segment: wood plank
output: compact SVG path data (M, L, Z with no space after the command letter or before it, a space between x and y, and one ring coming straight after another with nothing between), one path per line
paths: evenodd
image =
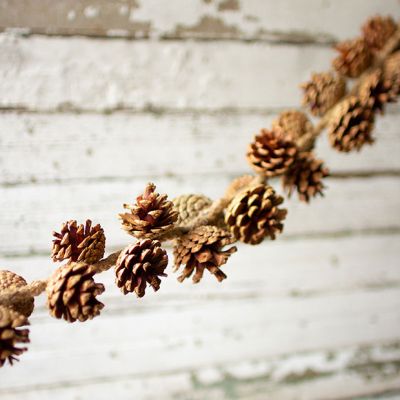
M276 108L299 104L300 93L298 87L302 81L307 80L313 70L323 70L329 67L329 60L333 55L333 51L327 48L308 46L272 45L267 43L217 42L158 42L115 40L93 40L86 38L35 37L23 38L2 34L0 38L0 51L3 60L0 64L0 89L1 93L0 108L16 107L40 110L75 109L91 110L167 108L188 109L252 108L261 109Z
M275 115L259 113L185 114L172 114L155 115L151 113L137 114L121 112L108 115L86 114L34 114L0 113L0 183L7 184L30 182L67 181L71 180L125 178L152 176L208 174L242 174L250 170L245 159L245 151L254 134L262 127L270 127ZM375 146L368 146L359 153L347 154L339 153L331 148L325 135L319 140L316 152L325 161L333 173L375 173L400 170L400 137L399 132L400 114L388 114L378 118L375 132L376 142Z
M206 1L200 0L170 0L161 13L158 1L150 0L139 1L134 0L110 2L106 0L82 0L76 1L60 0L55 4L50 0L21 0L17 3L7 0L0 0L0 30L12 27L23 28L26 33L69 35L82 35L139 38L147 37L156 38L182 38L258 40L323 43L356 35L359 27L368 16L378 13L400 17L398 2L394 0L386 0L382 2L374 0L339 0L331 4L321 0L307 0L300 3L284 0L278 2L254 0L239 1L235 0Z
M97 278L106 284L107 292L102 297L106 305L103 315L88 323L71 325L49 318L43 306L43 296L38 299L38 308L32 318L30 350L16 367L3 369L0 384L0 395L6 399L21 395L29 399L35 396L65 398L79 394L86 397L102 388L101 392L105 399L112 392L121 398L134 391L138 398L230 398L232 391L243 398L260 399L267 392L277 398L290 399L296 392L299 399L329 398L335 388L335 398L348 397L400 387L398 367L400 361L398 308L400 299L400 281L398 235L300 241L279 242L253 247L243 246L229 262L229 278L222 285L207 277L200 285L180 284L174 279L165 280L160 291L137 301L133 296L117 296L118 289L112 284L112 274L102 274ZM0 265L8 264L28 279L36 279L51 271L51 264L42 257L0 259Z
M65 184L51 184L5 187L1 189L0 204L0 219L2 228L0 232L0 254L24 254L31 252L48 252L51 240L50 233L59 227L64 220L75 219L79 221L90 218L97 223L101 223L107 234L107 245L113 248L127 242L128 238L121 228L116 216L122 210L121 205L134 199L143 189L149 178L136 178L117 181L89 182ZM317 198L311 205L301 204L295 198L286 202L289 212L283 237L290 237L302 235L331 235L363 231L395 229L400 228L400 215L398 211L398 200L400 193L400 179L396 177L381 177L368 179L329 179L325 198ZM168 193L172 198L180 194L189 193L203 193L213 198L220 197L229 180L227 176L213 176L172 177L156 181L160 193Z

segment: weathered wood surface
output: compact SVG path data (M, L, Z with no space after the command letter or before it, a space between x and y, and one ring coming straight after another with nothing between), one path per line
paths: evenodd
M293 1L171 0L161 10L159 1L45 0L0 1L0 30L11 31L0 36L0 266L14 270L30 280L46 277L55 267L48 259L52 231L65 220L92 218L106 229L108 249L120 247L132 240L121 230L116 216L123 202L132 201L150 179L171 196L200 191L216 199L233 176L250 170L243 157L247 143L258 129L269 126L279 109L299 106L301 94L297 84L309 78L311 72L328 69L334 54L329 44L357 34L364 18L377 12L400 17L398 0L321 0ZM0 372L0 399L110 399L199 399L295 400L398 398L400 391L400 302L399 235L400 229L399 108L395 104L384 117L377 117L376 145L348 156L331 150L324 136L316 149L335 175L327 181L326 197L307 206L291 199L285 232L279 240L256 247L242 246L225 267L228 279L221 284L207 276L199 285L179 284L171 270L159 293L150 293L142 300L120 294L113 284L112 271L97 277L106 284L104 315L86 324L70 325L48 318L43 296L37 300L37 313L33 316L30 351L21 357L21 364Z
M68 324L48 318L43 299L39 299L37 312L32 319L32 344L21 365L3 370L0 385L1 398L12 398L17 395L29 399L38 396L65 398L77 396L88 398L98 392L99 398L106 398L112 389L118 398L126 398L133 391L136 398L177 398L181 399L228 398L264 399L267 392L274 399L306 399L335 398L355 396L399 387L399 341L400 271L398 267L398 235L344 238L335 241L319 239L266 244L256 248L242 246L225 268L230 278L221 284L208 275L200 285L178 284L173 274L164 281L159 292L138 300L131 296L123 297L113 285L113 275L110 271L97 277L109 288L103 297L106 307L102 317L85 324ZM1 266L12 264L16 271L32 279L48 274L53 267L47 257L0 259Z
M122 204L134 200L151 177L114 181L92 182L15 186L1 189L0 206L0 219L2 223L0 234L0 254L26 254L32 252L47 253L51 244L51 232L58 229L65 220L72 219L83 221L87 218L102 225L107 233L107 244L113 248L125 244L128 238L120 226L117 214L122 211ZM378 177L367 179L328 179L326 196L315 200L312 205L300 204L296 198L285 203L289 211L282 238L288 238L324 235L331 236L349 234L353 232L396 232L400 227L399 199L400 193L400 177ZM162 193L168 192L172 198L179 194L190 193L204 193L215 199L221 196L225 187L229 181L229 176L225 175L199 176L164 178L157 189Z
M177 176L199 174L239 174L251 171L245 159L246 146L261 127L269 127L276 115L257 113L223 113L206 115L185 113L156 115L149 113L140 114L119 112L108 115L86 114L48 114L4 113L0 119L0 184L18 184L34 182L68 181L156 176L161 179L166 176ZM375 146L367 146L358 153L349 155L332 150L325 135L319 142L316 151L333 173L346 174L400 172L400 157L388 157L388 154L400 154L400 113L378 116L375 133L376 141ZM15 160L25 160L16 164Z
M351 0L337 0L333 1L319 0L294 1L290 0L271 1L245 0L168 0L168 6L163 5L160 11L160 2L156 0L120 0L111 2L107 0L59 0L55 3L51 0L0 0L0 29L21 28L27 33L66 35L81 35L138 38L179 39L195 38L206 39L231 39L285 41L297 43L330 43L335 40L357 35L359 27L368 16L378 13L389 14L400 17L399 3L395 0ZM349 3L352 8L356 12L349 12Z

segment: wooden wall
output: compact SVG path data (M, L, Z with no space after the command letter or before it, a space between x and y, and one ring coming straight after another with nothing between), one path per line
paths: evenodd
M375 12L400 18L399 0L168 0L78 0L0 0L0 267L12 269L30 280L45 277L56 267L48 259L52 231L65 220L90 218L104 226L110 251L129 243L116 218L123 202L131 201L150 179L171 196L200 191L216 199L233 176L250 171L244 159L245 146L260 127L268 127L279 110L300 105L299 85L314 71L327 70L333 55L332 42L356 35L362 22ZM332 171L325 197L306 206L295 199L287 202L289 213L285 231L279 240L255 247L241 246L225 268L228 278L222 285L207 276L199 285L179 284L172 272L157 294L150 292L143 300L122 296L114 286L112 272L98 276L108 289L102 297L106 307L102 316L88 323L71 325L49 318L43 295L31 320L31 346L18 365L0 371L0 399L246 399L308 400L386 397L394 400L400 392L400 109L395 104L376 123L376 144L356 154L342 155L329 148L326 138L321 139L317 149Z

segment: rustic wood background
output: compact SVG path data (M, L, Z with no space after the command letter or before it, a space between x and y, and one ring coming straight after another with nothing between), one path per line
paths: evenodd
M56 267L48 259L52 231L65 220L89 218L104 225L110 251L129 242L115 217L123 202L132 200L149 179L157 183L159 190L174 195L201 191L216 199L232 176L249 171L244 158L246 144L260 127L267 127L279 110L300 105L299 83L307 79L311 72L329 69L332 42L356 35L362 22L375 12L400 18L400 1L396 0L153 0L0 0L0 266L14 270L30 280L45 277ZM330 150L325 138L318 144L318 154L325 159L332 172L325 198L316 200L310 206L288 201L289 215L284 235L279 240L255 247L241 246L225 268L230 278L220 284L207 276L197 287L188 282L179 285L172 273L157 294L149 291L146 298L123 297L114 286L112 272L98 277L108 288L102 298L106 305L102 316L88 323L71 325L49 318L42 295L32 320L30 349L15 367L0 370L0 399L250 399L297 399L400 398L400 118L399 107L393 106L376 123L376 145L357 154L343 155Z

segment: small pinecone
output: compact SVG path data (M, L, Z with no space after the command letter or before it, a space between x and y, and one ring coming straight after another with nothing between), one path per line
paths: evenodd
M220 282L228 277L219 268L226 263L231 254L237 251L237 247L233 246L226 250L222 250L224 246L232 244L236 241L229 232L214 226L207 225L198 227L194 229L184 236L178 239L174 250L175 264L174 271L177 271L181 265L185 265L181 275L178 278L179 283L193 274L192 281L197 284L202 278L205 269L215 276L219 282Z
M397 28L395 21L390 17L383 17L378 15L368 19L366 23L362 27L364 38L366 42L370 47L373 51L379 50L383 47L389 38L393 35Z
M21 329L22 326L29 324L27 318L23 315L9 308L0 305L0 368L8 361L12 365L14 361L18 361L17 357L28 349L25 347L19 347L19 344L24 343L29 343L29 329Z
M173 200L174 209L178 214L177 224L185 226L192 220L196 218L201 212L207 208L212 204L212 200L206 196L199 194L188 194L179 196Z
M283 228L283 222L288 211L277 207L283 202L283 198L276 194L275 190L270 186L259 184L247 189L236 195L227 208L225 215L225 221L233 235L239 240L243 242L255 245L261 243L266 236L273 240L276 238L276 234L282 232Z
M167 276L164 271L168 263L168 256L166 251L162 249L159 241L148 239L144 239L125 248L120 254L115 267L116 279L116 283L124 294L135 292L138 297L144 297L147 284L151 285L155 291L159 290L161 281L159 276Z
M295 144L290 138L286 138L282 129L274 127L272 130L262 129L260 133L256 135L253 142L249 145L247 153L247 160L255 171L267 177L271 177L283 174L293 163L297 154L297 148Z
M373 144L372 132L374 123L374 113L368 104L362 103L360 99L354 96L351 96L342 103L339 106L332 116L329 126L329 139L332 146L339 151L346 152L354 150L360 150L364 144Z
M155 184L149 183L146 187L144 193L137 197L136 204L124 204L124 208L130 210L130 213L119 214L123 229L133 236L140 238L153 238L163 233L172 228L178 218L178 212L173 209L173 202L167 200L167 195L160 195L155 192Z
M341 74L353 78L357 77L370 66L372 59L372 55L367 44L361 37L357 39L344 41L337 44L335 48L340 53L332 62L333 67Z
M28 285L24 278L10 271L6 270L0 270L0 292L3 290L19 288ZM34 307L34 298L31 296L16 296L13 300L12 306L13 310L27 317L28 317L32 314Z
M53 242L52 257L54 262L67 260L69 262L84 262L90 264L96 263L98 261L104 256L105 246L105 237L104 232L100 225L92 226L92 222L88 219L84 225L82 224L78 225L76 220L70 220L63 224L60 233L53 232L54 239Z
M63 318L69 322L74 322L78 320L82 322L95 317L99 314L104 305L95 298L105 291L104 285L94 282L93 276L97 273L93 266L82 263L69 263L56 270L48 282L46 290L48 298L48 307L52 316L59 319Z
M370 74L369 74L360 86L359 91L360 100L365 103L367 103L371 107L373 111L378 111L383 114L385 104L389 102L395 102L398 90L398 86L388 79L385 79L381 69L377 69Z
M298 140L300 138L306 134L313 131L313 126L305 113L295 110L288 110L281 113L275 121L273 121L273 129L280 128L282 129L286 137L294 141Z
M304 106L308 106L313 115L320 116L324 114L340 100L345 95L346 89L346 82L342 77L329 72L312 74L310 81L300 85L304 92L304 94L302 102Z
M389 56L385 62L383 68L384 80L390 82L394 91L399 95L400 93L400 51L397 51Z
M328 169L324 166L323 161L316 159L311 152L305 152L300 154L294 166L282 177L282 181L284 188L288 193L289 198L295 190L296 192L297 190L300 201L309 202L310 198L314 197L319 194L323 195L324 186L322 181L324 177L328 176Z

